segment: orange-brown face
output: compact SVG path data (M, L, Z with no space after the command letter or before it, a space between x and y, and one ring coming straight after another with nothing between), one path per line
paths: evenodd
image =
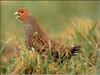
M29 15L29 12L27 10L20 8L22 9L20 9L16 12L14 13L18 16L16 18L20 19L21 21L25 21Z

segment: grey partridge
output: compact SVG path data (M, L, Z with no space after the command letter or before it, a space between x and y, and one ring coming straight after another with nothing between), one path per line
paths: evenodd
M80 49L80 46L78 45L74 47L72 47L70 48L65 45L60 43L61 42L57 42L57 41L52 39L48 37L44 31L42 29L36 20L26 9L21 8L16 12L14 13L16 14L18 19L19 19L23 22L24 26L25 36L25 43L28 50L32 50L32 47L36 49L35 50L41 54L42 55L46 53L47 53L47 52L49 49L54 60L56 60L60 57L61 59L65 58L68 59L72 58L70 57L76 54L74 53L78 53Z

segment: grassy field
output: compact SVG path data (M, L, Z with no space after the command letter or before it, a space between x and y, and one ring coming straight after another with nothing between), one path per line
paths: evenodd
M33 1L34 2L26 2L20 1L22 2L3 1L1 5L2 9L1 14L1 29L2 27L0 45L1 46L0 53L0 74L46 74L59 74L84 75L99 75L100 73L100 27L100 15L97 13L100 13L100 11L98 10L100 2L83 2L83 5L84 6L80 7L82 4L79 0L79 2L62 2L58 1L52 2L44 2L46 1L40 2L42 1L37 2ZM14 19L15 17L13 14L13 12L17 10L20 7L24 7L28 9L32 12L33 16L37 17L38 21L40 21L40 24L43 24L43 28L51 38L57 38L62 41L67 45L71 45L69 46L75 45L77 44L81 46L81 48L80 53L75 56L74 56L69 60L65 60L64 63L60 64L59 63L58 64L59 60L56 62L52 61L51 58L50 52L49 51L45 59L37 52L36 53L35 48L31 49L33 50L33 52L29 52L25 46L24 41L24 36L22 23L18 20ZM16 48L16 44L17 46L19 48Z

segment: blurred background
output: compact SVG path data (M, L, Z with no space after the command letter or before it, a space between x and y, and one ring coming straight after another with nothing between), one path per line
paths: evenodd
M30 11L35 18L36 16L36 18L41 26L50 36L56 37L60 36L65 37L69 36L67 34L71 33L73 28L68 28L71 24L72 22L78 20L76 21L82 20L82 23L87 22L89 22L95 19L96 19L100 20L100 2L98 1L1 1L1 39L4 41L11 37L12 36L18 36L22 38L23 38L24 33L23 32L23 24L17 19L15 19L16 15L14 15L14 12L18 10L20 8L24 8ZM86 28L85 26L82 27Z

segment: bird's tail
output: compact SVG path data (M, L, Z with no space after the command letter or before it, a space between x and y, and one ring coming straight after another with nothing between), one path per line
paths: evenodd
M75 46L70 48L69 51L66 52L62 55L60 63L63 63L64 60L71 59L73 55L74 56L78 54L79 52L80 54L80 50L82 48L78 45Z
M78 45L77 45L73 47L72 46L69 50L65 50L60 56L58 51L52 54L56 62L58 59L59 57L60 59L60 63L63 63L64 60L71 59L71 57L77 55L79 52L80 54L80 48L82 48Z
M75 46L71 48L70 47L71 56L73 56L78 55L76 54L80 52L80 48L82 48L78 45ZM71 58L70 56L69 58Z

